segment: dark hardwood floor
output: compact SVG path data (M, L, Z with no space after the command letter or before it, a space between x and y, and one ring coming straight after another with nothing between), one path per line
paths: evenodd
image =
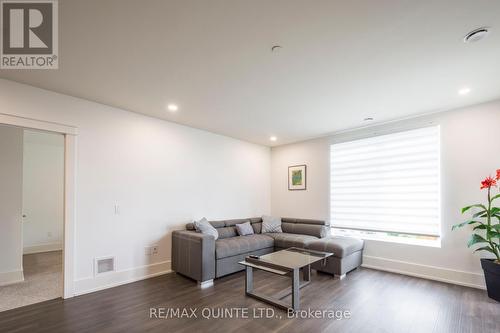
M349 274L345 280L334 280L330 275L313 273L311 284L301 290L301 308L319 310L350 310L350 319L289 319L286 312L271 307L252 298L244 297L244 273L238 273L216 280L214 287L200 290L193 281L176 274L170 274L66 300L57 299L0 313L0 332L201 332L330 332L468 332L472 333L491 332L500 332L500 304L488 298L485 291L361 268ZM254 284L258 291L274 294L289 285L287 278L256 271ZM150 318L150 310L152 308L196 308L197 318L162 319ZM248 318L204 319L202 314L219 314L222 309L234 309L229 314L235 315L243 307L249 308ZM253 312L268 308L274 318L257 318Z

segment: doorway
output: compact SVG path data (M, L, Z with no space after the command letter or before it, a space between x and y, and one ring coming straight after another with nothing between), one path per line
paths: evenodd
M0 113L0 125L6 125L28 129L38 130L53 133L58 133L64 135L64 213L63 260L63 298L67 299L74 296L75 236L76 212L76 173L77 153L76 155L78 130L76 127L59 123L13 115L5 113Z
M0 198L0 245L1 249L0 254L0 311L6 310L56 298L63 296L63 254L64 196L64 171L65 151L63 134L32 130L16 127L0 125Z

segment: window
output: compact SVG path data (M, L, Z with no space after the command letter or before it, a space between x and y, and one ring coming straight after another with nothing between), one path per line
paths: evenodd
M331 204L330 212L332 226L338 230L343 230L351 234L357 231L361 235L373 235L377 239L382 234L388 238L401 236L403 242L413 243L415 239L438 240L440 233L440 133L439 126L430 127L335 144L331 145L331 178L330 182Z

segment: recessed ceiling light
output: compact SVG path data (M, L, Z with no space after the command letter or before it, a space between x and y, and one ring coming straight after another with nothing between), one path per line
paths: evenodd
M272 136L269 138L271 142L272 140L273 142L277 141L277 137L276 136Z
M467 87L465 87L458 90L458 92L459 95L468 95L466 94L470 93L471 89Z
M168 104L167 107L168 110L172 112L174 112L178 111L179 108L178 107L176 104Z
M375 119L371 117L367 117L367 118L362 119L365 121L372 121Z
M467 43L473 43L481 40L485 38L489 33L489 28L485 27L481 27L470 32L464 37L464 42Z

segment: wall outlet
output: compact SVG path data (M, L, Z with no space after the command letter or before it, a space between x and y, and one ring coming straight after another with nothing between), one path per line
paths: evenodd
M144 248L144 254L147 255L157 255L159 250L159 246L157 245L153 245L155 246L149 246Z
M120 206L117 204L115 204L114 207L114 213L115 215L119 215L120 213Z
M52 238L52 232L47 232L47 236L48 238Z

